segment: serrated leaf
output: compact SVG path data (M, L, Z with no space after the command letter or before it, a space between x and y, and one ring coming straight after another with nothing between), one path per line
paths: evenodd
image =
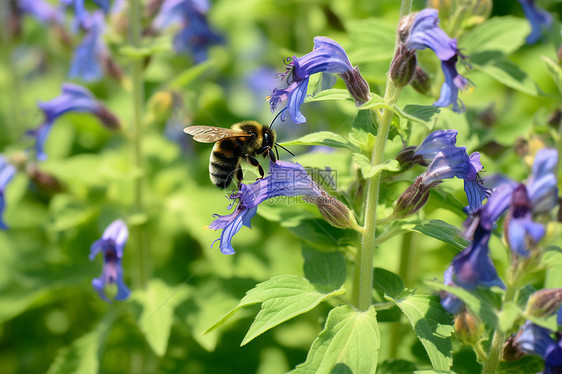
M359 148L354 144L342 136L338 134L332 132L326 131L311 133L297 139L288 142L282 143L283 146L298 145L322 145L336 148L340 148L349 149L355 152L359 152Z
M167 285L160 279L154 278L149 283L146 289L135 291L131 298L131 302L137 304L138 308L134 310L138 326L152 350L160 357L165 355L171 330L173 319L174 308L187 297L188 292L179 292L179 288L173 289Z
M477 58L476 55L472 60L472 67L476 70L480 71L501 83L509 87L532 96L537 96L539 93L536 85L530 76L529 76L514 63L504 58L493 59L489 61L484 65L481 65L476 62Z
M327 373L348 373L375 374L380 346L380 333L376 317L376 310L372 307L365 312L354 311L350 306L345 305L334 308L330 311L324 328L312 345L305 362L294 369L290 374Z
M490 290L477 290L469 291L459 287L449 286L445 285L442 283L434 281L428 281L427 284L432 287L438 290L449 292L463 301L469 309L479 317L486 323L492 326L497 326L498 322L497 308L491 297L482 291L491 292Z
M104 343L114 318L114 314L110 313L98 324L94 330L79 338L70 345L59 350L54 360L48 370L46 374L65 374L69 373L78 374L97 374L100 360L100 350Z
M383 171L400 171L400 163L396 160L389 160L381 164L374 166L371 162L368 157L360 153L354 153L352 157L353 160L361 170L364 178L371 178Z
M485 51L496 51L501 52L507 55L515 51L525 43L525 39L530 31L529 24L526 19L509 16L503 17L495 17L488 20L475 27L460 38L459 47L463 48L463 52L469 55Z
M385 295L394 298L399 298L403 291L405 287L402 279L398 275L391 272L387 270L380 268L375 268L373 276L373 286L374 288L383 292L383 296Z
M403 230L420 233L452 245L462 250L468 246L470 242L463 237L461 231L456 227L440 220L431 220L422 222L418 221L407 222L401 221L396 222L394 225L399 225Z
M246 306L262 303L261 309L248 331L241 344L244 345L256 337L268 330L296 316L307 312L315 307L321 302L331 297L342 294L346 291L342 288L325 293L320 291L306 279L300 277L283 275L275 277L267 281L261 283L247 293L237 306L230 311L218 321L206 330L205 334L214 330L223 324L240 309Z
M390 297L385 297L389 300L394 302L400 308L407 318L424 347L429 357L434 369L448 371L452 364L452 345L450 337L454 330L451 318L447 312L442 308L439 301L439 297L427 295L417 295L413 294L403 299L394 299Z
M308 246L303 243L302 250L304 261L303 269L306 277L311 283L325 286L332 290L337 289L342 286L346 278L346 266L344 257L341 251L321 252L314 249Z

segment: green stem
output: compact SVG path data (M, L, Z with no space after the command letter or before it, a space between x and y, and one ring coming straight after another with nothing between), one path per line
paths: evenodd
M401 251L400 255L399 274L407 288L410 285L411 275L412 252L413 238L413 232L407 232L403 235L402 240Z
M380 182L382 172L368 180L367 200L366 200L364 232L362 236L359 261L355 266L355 272L359 274L358 281L354 285L353 295L357 297L356 304L359 310L366 311L370 306L372 302L373 266L373 259L376 242L376 214L379 194ZM392 119L393 111L389 109L384 109L380 118L376 141L371 158L372 164L376 166L382 163L383 159L386 142ZM385 102L392 106L397 100L400 94L401 88L396 87L390 79L387 82L385 94ZM400 11L400 18L404 16L410 12L412 0L402 0ZM396 47L398 46L399 40L397 36Z
M142 148L141 136L142 134L142 120L144 100L143 67L143 63L142 59L135 59L132 63L133 103L133 119L131 127L132 137L132 156L134 168L134 209L136 214L142 214L143 210L143 171ZM138 278L138 283L141 288L145 288L148 277L147 260L148 255L142 228L136 225L134 232L134 238L137 250L138 266L139 271ZM140 0L130 0L130 41L134 48L140 48L142 27L141 20L141 7Z
M5 122L6 130L5 134L9 134L9 139L14 142L25 128L22 119L22 110L20 105L21 101L21 87L18 70L14 62L12 57L15 44L10 33L9 21L10 13L8 6L0 6L0 20L3 26L0 26L1 38L3 44L2 53L2 60L6 67L7 72L5 86L11 89L5 92L8 96L7 100L9 109L9 113L8 117L10 120Z
M482 374L491 374L495 373L496 368L500 361L501 355L506 338L506 334L498 328L494 331L489 353L485 362L482 370ZM519 285L517 281L518 275L516 270L513 277L514 281L511 285L509 282L506 286L506 291L504 295L503 304L504 305L514 300L518 290Z

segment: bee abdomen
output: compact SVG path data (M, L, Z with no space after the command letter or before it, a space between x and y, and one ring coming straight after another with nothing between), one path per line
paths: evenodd
M212 183L221 188L226 188L230 183L233 178L239 163L239 159L233 154L219 149L218 151L215 146L211 154L209 167L210 179Z

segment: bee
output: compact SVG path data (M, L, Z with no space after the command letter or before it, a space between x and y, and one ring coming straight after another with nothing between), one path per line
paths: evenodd
M244 121L232 125L231 128L225 128L209 126L190 126L185 128L184 132L193 136L196 141L204 143L215 143L210 156L209 172L211 182L219 188L227 188L235 175L239 183L243 180L243 173L240 166L242 159L259 169L260 179L264 177L264 170L255 156L262 155L275 163L278 157L275 131L255 121ZM277 152L277 158L273 150L273 148Z

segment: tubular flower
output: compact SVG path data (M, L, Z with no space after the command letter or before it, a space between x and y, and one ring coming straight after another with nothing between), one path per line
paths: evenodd
M4 222L2 218L5 206L5 189L8 184L16 173L16 168L7 161L4 156L0 155L0 229L4 230L8 228Z
M531 26L531 32L526 38L526 44L534 44L538 42L542 36L545 31L551 28L552 24L552 16L546 11L535 6L535 0L519 0L520 5L521 4L523 11Z
M560 334L556 334L556 340L552 336L552 331L528 321L527 320L515 342L519 344L520 350L528 354L538 355L544 359L545 367L543 373L548 374L552 374L559 373L562 369L562 337Z
M106 27L104 14L100 11L95 11L91 16L87 16L81 23L82 27L87 31L80 45L75 50L69 73L69 78L79 78L87 82L99 81L103 76L103 66L107 65L110 59L108 49L103 37Z
M312 74L322 72L342 75L348 88L356 100L362 104L368 99L369 93L368 83L361 77L357 68L352 66L343 47L332 39L325 37L314 37L314 50L298 59L295 55L287 64L286 71L278 75L281 79L281 87L275 88L269 99L272 112L276 110L280 103L287 101L286 108L292 121L297 124L306 122L304 115L300 112L300 108L304 101L306 95L309 78Z
M459 314L463 309L465 305L463 301L454 295L448 292L441 292L440 297L441 295L441 304L445 310L452 314ZM451 266L444 272L444 284L450 286L457 286L453 281L453 267Z
M223 254L234 254L235 252L231 244L232 237L241 229L242 225L250 227L250 220L256 213L258 205L264 201L271 198L281 196L293 197L298 196L303 196L314 199L314 198L325 197L325 193L308 175L303 167L299 164L281 161L274 162L270 163L269 175L249 185L241 184L239 191L230 196L230 199L239 201L237 207L231 214L223 216L215 215L216 219L207 227L210 229L222 229L219 248ZM229 206L231 209L234 203Z
M459 131L455 130L437 130L428 135L419 147L414 146L405 148L397 155L396 159L399 161L403 168L409 168L415 164L419 164L427 167L433 160L440 151L452 148L456 148L456 137Z
M30 15L40 22L44 24L63 24L64 16L62 12L54 7L48 2L44 0L17 0L17 6L22 12Z
M117 117L110 112L102 103L98 101L89 90L82 86L74 84L66 83L62 85L62 94L55 98L47 102L39 103L39 108L43 111L45 118L44 122L37 129L29 131L28 134L34 136L36 140L36 155L39 160L45 160L47 156L44 151L44 144L55 120L66 112L79 112L90 113L98 117L103 124L109 128L119 128L119 122Z
M405 30L401 30L401 38L408 49L413 50L422 50L428 48L434 51L437 56L441 61L442 69L445 76L445 82L442 87L439 100L434 103L435 106L444 107L448 106L452 104L455 112L464 112L464 105L459 106L458 90L467 87L468 81L458 73L455 66L459 56L462 58L457 48L457 40L448 36L438 25L439 24L438 11L434 9L427 8L419 12L410 24L405 25Z
M218 44L223 42L223 37L214 32L210 27L206 17L210 7L208 1L204 0L165 0L151 26L151 30L161 31L175 24L180 24L180 29L173 40L174 50L179 53L192 53L195 63L199 63L207 59L207 51L211 45Z
M110 303L110 301L105 294L104 289L106 284L116 284L118 292L114 299L119 300L126 300L130 294L130 291L123 281L123 271L121 262L122 260L124 247L128 238L128 232L127 225L121 220L116 220L107 227L102 236L102 238L93 243L89 257L93 261L99 252L103 252L104 263L101 277L92 280L92 285L102 299Z

